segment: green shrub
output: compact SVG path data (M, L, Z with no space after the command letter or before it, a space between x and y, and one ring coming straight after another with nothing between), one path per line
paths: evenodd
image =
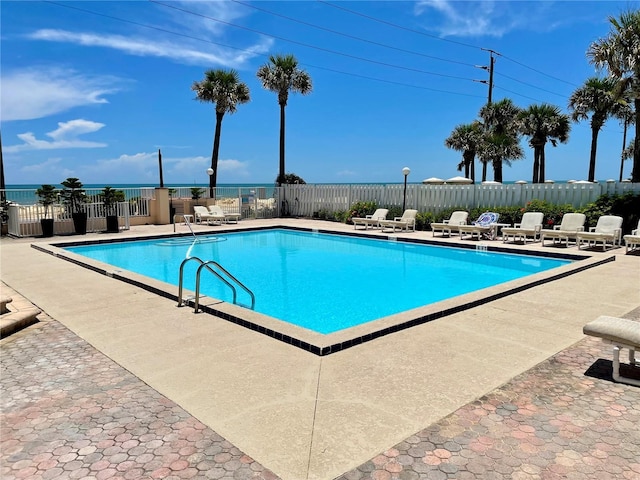
M623 217L623 231L625 234L636 228L640 214L640 195L634 195L631 191L622 195L610 195L606 194L602 195L594 202L587 205L578 211L586 215L585 229L595 226L599 217L603 215L617 215Z
M348 212L347 217L345 221L347 223L352 223L351 219L355 217L358 218L363 218L367 215L372 215L378 207L377 206L376 202L371 201L369 202L357 202L353 204Z

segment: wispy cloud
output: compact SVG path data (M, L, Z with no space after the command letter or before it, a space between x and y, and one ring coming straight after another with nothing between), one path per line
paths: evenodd
M416 15L427 20L425 26L428 30L435 31L445 37L455 36L460 37L500 37L518 28L537 28L541 24L534 19L542 12L548 11L552 2L529 2L531 8L525 9L520 8L514 9L508 2L487 0L479 1L423 0L417 2L415 6ZM545 21L547 28L549 23Z
M64 112L74 107L109 103L105 96L116 92L121 81L113 76L92 76L80 74L72 70L60 68L35 67L27 69L8 71L3 71L0 80L2 87L1 105L3 121L24 120L37 119Z
M261 44L252 46L245 50L233 50L212 45L196 48L192 46L173 41L160 41L142 37L135 37L94 33L73 32L64 30L52 29L42 29L30 34L29 39L67 43L91 47L100 47L114 49L129 55L158 57L167 58L178 63L193 65L218 65L230 67L236 67L258 54L268 51L271 42L266 40Z
M57 129L45 134L53 140L38 140L32 132L21 133L16 136L24 143L4 147L4 151L8 153L14 153L29 150L49 150L62 149L85 148L95 148L106 147L107 144L82 140L77 138L78 136L95 132L103 128L104 124L81 119L78 119L67 122L60 122Z

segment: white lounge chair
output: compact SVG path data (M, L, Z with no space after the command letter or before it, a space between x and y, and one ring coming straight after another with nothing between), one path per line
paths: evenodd
M458 232L459 225L466 225L468 218L468 212L464 211L453 211L449 219L445 220L442 222L435 222L431 223L431 227L433 236L435 236L435 232L438 231L442 232L442 237L446 233L448 237L453 232Z
M514 242L518 239L521 239L525 244L528 237L532 237L534 242L539 241L541 233L544 214L541 212L525 212L523 215L520 223L515 223L513 227L502 227L502 233L503 243L507 242L509 237L512 237Z
M496 235L497 226L496 224L499 218L499 214L494 212L485 212L479 216L477 220L468 225L461 225L457 227L460 235L460 239L462 239L464 234L469 234L472 240L475 235L479 241L483 236L489 239L494 239Z
M366 215L365 217L353 217L352 221L354 225L354 229L357 229L357 225L363 225L365 230L369 228L380 228L380 221L385 220L389 210L380 208L376 209L374 213L370 215Z
M632 320L607 316L600 316L595 320L585 325L582 330L584 334L601 338L606 343L613 344L613 362L612 377L617 382L624 383L636 386L640 386L640 380L620 375L620 363L619 356L621 348L627 348L629 351L629 362L631 366L640 367L635 358L635 350L640 348L640 322Z
M224 220L224 215L221 217L216 215L212 215L209 211L206 206L194 206L195 223L197 224L206 221L209 226L212 222L221 224Z
M640 248L640 221L639 219L637 228L631 231L631 234L624 235L625 249L625 253L627 253L631 250L632 251L636 249Z
M228 213L224 212L221 206L217 205L210 205L208 208L209 213L215 217L217 222L217 219L222 219L223 222L228 223L237 223L242 215L235 213Z
M401 217L395 217L394 220L380 220L380 225L383 230L391 228L395 233L396 228L401 231L405 230L408 231L410 230L415 231L415 224L416 218L418 211L411 209L406 209Z
M545 239L551 239L554 243L558 242L561 244L563 240L568 248L570 238L575 241L578 232L584 231L584 224L586 220L586 216L581 213L565 213L562 218L561 224L554 226L554 229L542 229L541 234L542 243L543 247Z
M622 227L623 219L621 216L609 215L603 215L598 218L597 223L595 227L591 227L589 232L578 232L577 237L578 249L585 242L588 247L595 246L600 242L604 252L609 243L614 248L621 245L622 241Z

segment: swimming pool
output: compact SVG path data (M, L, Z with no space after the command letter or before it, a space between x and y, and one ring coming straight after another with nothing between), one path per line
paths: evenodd
M186 237L65 247L70 251L113 266L177 286L180 263L187 257L195 256L205 260L215 260L253 291L256 299L255 311L324 335L333 333L379 319L569 264L570 260L465 249L379 239L280 229L254 231L232 232L196 239ZM211 275L202 274L200 293L227 302L232 302L231 290ZM194 291L197 264L191 261L185 266L184 287ZM239 292L239 303L248 304L250 300Z

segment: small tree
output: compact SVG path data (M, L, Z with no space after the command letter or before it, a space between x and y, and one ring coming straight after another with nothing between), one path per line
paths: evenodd
M44 217L45 219L49 218L49 210L51 206L57 201L58 197L58 190L52 185L44 184L36 190L36 194L39 198L38 203L44 206Z
M125 196L124 191L120 190L116 190L109 186L106 186L103 190L100 195L101 200L105 208L106 215L117 215L117 203L125 201Z
M192 199L196 201L197 204L197 202L202 196L205 191L205 190L199 187L191 187L190 190L191 191Z
M83 185L78 178L70 177L60 183L64 187L61 192L61 196L64 203L70 210L72 214L75 213L83 213L83 206L87 201L87 197Z
M306 182L302 178L297 175L293 173L286 173L281 179L281 184L306 184ZM278 183L278 179L276 179L276 183Z

